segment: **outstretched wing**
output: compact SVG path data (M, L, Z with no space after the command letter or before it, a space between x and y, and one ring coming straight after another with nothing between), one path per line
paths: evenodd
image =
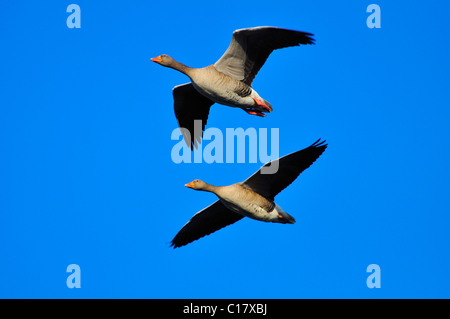
M192 83L187 83L185 84L179 85L173 88L174 107L175 115L185 141L190 148L193 149L193 144L197 149L197 142L200 144L208 117L210 108L214 103L214 102L203 96L193 87ZM198 129L195 129L196 120L201 121L201 128L200 130L200 123Z
M255 27L253 28L241 29L233 32L233 36L230 44L228 48L221 58L214 64L215 68L221 72L245 83L250 86L254 78L269 56L274 50L286 47L310 44L314 44L314 40L311 33L273 27Z
M228 209L218 200L209 206L195 214L182 228L172 240L171 245L175 248L186 245L200 238L210 234L220 229L236 222L245 216L233 212Z
M327 146L326 141L320 142L320 139L310 146L302 150L289 154L278 159L265 164L263 167L267 167L273 165L279 169L273 174L262 174L260 169L250 177L242 183L242 185L273 201L275 196L294 181L302 172L314 163L317 158L324 152Z

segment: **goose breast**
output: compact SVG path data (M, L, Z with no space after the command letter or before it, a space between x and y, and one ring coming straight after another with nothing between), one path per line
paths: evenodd
M251 87L246 84L220 72L215 69L214 66L210 66L200 69L196 69L191 76L192 84L199 93L217 103L233 107L241 107L239 108L254 107L254 102L253 97L257 96L255 91Z
M219 192L217 194L224 205L229 209L244 216L258 220L265 221L272 221L276 215L275 204L258 194L248 189L243 187L239 184L233 184L233 185L221 187Z

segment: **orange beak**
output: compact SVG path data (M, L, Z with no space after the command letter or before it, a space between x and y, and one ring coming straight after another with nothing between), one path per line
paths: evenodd
M159 56L157 57L149 59L154 62L160 63L162 59L161 60L161 56Z
M189 182L191 183L185 184L185 187L192 188L193 188L194 184L194 182Z

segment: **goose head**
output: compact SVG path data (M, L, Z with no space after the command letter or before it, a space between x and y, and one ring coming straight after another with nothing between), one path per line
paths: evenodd
M159 64L163 66L170 67L175 63L175 60L171 57L169 55L163 54L157 57L153 58L150 59L150 60Z
M209 185L209 184L206 183L198 179L197 179L187 184L185 184L186 187L191 188L195 190L207 190Z

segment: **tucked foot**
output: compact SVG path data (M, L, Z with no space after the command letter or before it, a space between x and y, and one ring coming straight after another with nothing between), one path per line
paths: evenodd
M256 104L262 107L267 111L270 112L272 111L270 107L265 104L259 99L255 97L253 98Z
M251 115L255 115L257 116L264 117L267 116L263 113L257 110L253 109L243 109L245 112Z

